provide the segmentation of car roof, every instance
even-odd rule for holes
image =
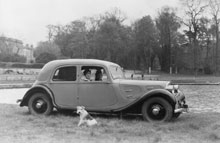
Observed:
[[[54,69],[55,68],[60,66],[69,65],[102,65],[108,67],[108,66],[113,65],[118,66],[118,64],[111,62],[102,60],[94,59],[63,59],[61,60],[56,60],[49,62],[46,64],[45,65],[41,71],[38,77],[39,82],[40,81],[43,81],[48,80],[48,79],[51,74],[51,73]]]
[[[112,62],[102,60],[94,59],[63,59],[61,60],[55,60],[48,63],[49,64],[59,65],[68,64],[90,64],[88,65],[95,64],[99,64],[108,66],[109,65],[118,65]]]

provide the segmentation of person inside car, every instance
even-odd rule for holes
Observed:
[[[95,77],[95,81],[102,81],[102,79],[103,75],[101,70],[100,69],[96,71]]]
[[[92,81],[91,78],[91,71],[89,69],[85,69],[83,73],[85,75],[83,76],[82,76],[81,80],[84,81]]]

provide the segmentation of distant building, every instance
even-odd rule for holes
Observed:
[[[18,54],[22,56],[26,57],[26,61],[27,63],[31,63],[31,62],[35,61],[35,59],[33,55],[34,51],[33,45],[29,45],[27,44],[22,48],[20,49]]]
[[[29,63],[35,61],[33,54],[34,49],[32,45],[30,47],[28,44],[24,46],[22,41],[17,39],[5,37],[4,36],[0,36],[0,53],[13,54],[18,54],[18,55],[26,57],[26,63]]]

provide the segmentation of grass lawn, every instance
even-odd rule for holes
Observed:
[[[0,141],[5,143],[10,142],[22,143],[27,142],[39,143],[40,142],[66,142],[70,143],[81,142],[106,142],[104,143],[113,142],[148,142],[153,143],[166,142],[198,143],[220,142],[220,113],[216,113],[212,112],[208,113],[192,113],[184,114],[174,121],[168,123],[152,124],[144,121],[140,118],[126,118],[120,119],[116,117],[108,117],[99,116],[95,117],[99,123],[98,126],[92,127],[77,127],[79,117],[75,115],[66,116],[55,112],[50,116],[34,116],[29,114],[27,108],[21,108],[16,105],[0,104],[0,137],[1,135]]]
[[[79,117],[75,115],[66,116],[55,112],[50,116],[34,116],[29,114],[27,107],[21,108],[17,105],[0,104],[0,142],[9,143],[15,142],[16,143],[22,143],[26,142],[37,143],[41,142],[48,143],[55,143],[66,142],[64,143],[93,142],[108,143],[121,142],[128,143],[126,142],[151,143],[216,143],[220,142],[220,113],[215,112],[216,108],[220,110],[220,95],[219,97],[220,90],[219,85],[211,86],[196,86],[187,85],[180,87],[186,95],[187,102],[193,111],[199,111],[203,110],[203,112],[192,112],[181,115],[177,120],[166,123],[154,124],[143,121],[142,118],[126,117],[122,119],[113,116],[109,117],[103,116],[94,116],[98,122],[98,126],[92,127],[77,127]],[[214,78],[207,77],[208,80],[219,81],[219,77],[212,77]],[[186,76],[179,78],[187,78]]]

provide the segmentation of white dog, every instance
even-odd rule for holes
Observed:
[[[86,124],[88,126],[92,126],[97,124],[97,121],[86,111],[84,106],[77,106],[77,114],[81,115],[80,116],[80,122],[79,120],[78,126],[83,125],[81,124]]]

